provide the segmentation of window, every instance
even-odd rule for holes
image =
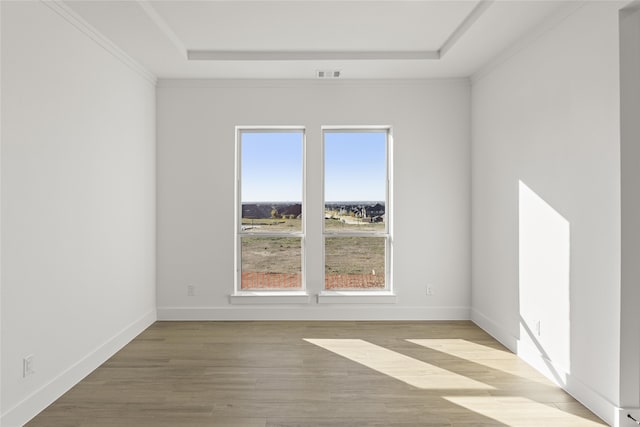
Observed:
[[[313,291],[319,291],[318,303],[365,301],[383,303],[395,301],[390,280],[392,242],[390,226],[391,205],[390,198],[391,133],[389,127],[344,128],[322,127],[320,144],[322,155],[305,158],[305,130],[301,127],[238,127],[236,137],[237,174],[236,187],[236,240],[235,253],[236,279],[235,294],[231,296],[231,303],[248,304],[269,302],[278,303],[305,303],[309,301],[305,279],[305,268],[324,275],[311,281]],[[310,182],[309,188],[305,188],[305,169],[321,171],[319,180]],[[324,213],[314,209],[309,216],[305,212],[305,200],[311,200]],[[307,230],[311,230],[308,241],[314,246],[306,248]]]
[[[280,291],[302,290],[304,285],[303,274],[303,247],[304,243],[303,200],[304,175],[303,170],[304,148],[304,130],[300,128],[238,128],[236,142],[238,169],[236,232],[236,292],[261,290]]]
[[[323,132],[324,152],[324,291],[345,290],[390,290],[389,257],[390,250],[389,213],[389,128],[345,129],[324,128]]]

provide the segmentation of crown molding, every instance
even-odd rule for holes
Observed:
[[[494,2],[494,0],[481,0],[476,6],[452,33],[447,40],[446,40],[438,51],[440,58],[442,58],[462,37],[484,13]]]
[[[157,88],[162,89],[177,88],[202,89],[213,88],[211,89],[266,88],[298,88],[321,87],[363,87],[367,88],[390,87],[394,88],[405,87],[426,87],[436,85],[470,86],[470,80],[466,78],[402,79],[351,79],[337,80],[299,79],[198,79],[186,78],[168,79],[160,78],[157,83]]]
[[[187,56],[189,60],[225,61],[315,61],[338,60],[429,60],[440,59],[440,55],[439,51],[234,51],[212,50],[187,50]]]
[[[187,49],[182,41],[166,21],[154,7],[149,0],[136,0],[137,3],[151,20],[158,28],[170,41],[183,57],[187,59]]]
[[[68,22],[125,65],[155,86],[157,81],[157,77],[131,57],[119,47],[100,32],[69,7],[61,0],[40,0],[41,2]]]

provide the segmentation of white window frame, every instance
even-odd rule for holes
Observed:
[[[318,303],[369,303],[373,302],[384,303],[395,303],[396,299],[393,289],[392,277],[393,249],[393,199],[392,195],[393,159],[393,136],[392,127],[388,125],[374,126],[322,126],[321,131],[322,162],[321,166],[322,174],[322,252],[323,278],[322,283],[323,289],[318,295]],[[325,231],[324,211],[326,202],[325,183],[325,133],[346,133],[381,132],[386,131],[386,151],[385,232],[367,231],[341,232],[329,232]],[[376,237],[385,239],[385,288],[377,290],[328,290],[324,288],[325,284],[326,264],[325,242],[327,237],[331,238],[350,237]]]
[[[306,212],[306,128],[302,126],[235,126],[235,183],[236,187],[235,196],[235,217],[234,222],[235,244],[234,259],[235,271],[234,292],[230,297],[230,302],[236,304],[261,304],[266,302],[277,303],[307,303],[309,299],[306,286],[306,269],[305,244],[307,217]],[[242,174],[242,133],[288,133],[302,133],[302,201],[302,217],[301,230],[293,232],[261,233],[251,233],[242,230],[242,184],[241,180]],[[248,236],[257,237],[289,237],[300,238],[301,244],[301,277],[302,285],[301,289],[291,290],[274,289],[254,290],[242,290],[241,239]]]

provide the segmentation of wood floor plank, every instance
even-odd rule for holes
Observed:
[[[254,321],[250,322],[157,322],[27,424],[31,427],[104,427],[108,426],[165,427],[305,427],[368,426],[372,427],[447,426],[594,426],[606,425],[588,410],[470,322],[395,322]]]

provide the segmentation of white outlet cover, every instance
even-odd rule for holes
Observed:
[[[26,356],[23,360],[23,377],[26,377],[35,373],[34,368],[34,356],[32,355],[28,355],[30,356]]]

